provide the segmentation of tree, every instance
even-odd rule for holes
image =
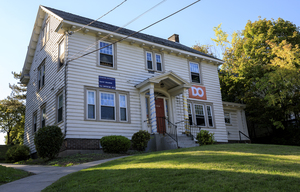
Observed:
[[[216,57],[218,57],[218,54],[215,46],[213,45],[204,45],[204,44],[202,45],[198,42],[197,44],[192,46],[192,48],[203,53]]]
[[[22,133],[24,133],[24,124],[25,106],[22,102],[15,99],[9,98],[5,99],[0,101],[0,124],[1,132],[5,132],[7,133],[6,140],[6,144],[15,144],[19,142],[21,143],[23,139],[22,137]]]
[[[241,34],[235,34],[235,38],[233,38],[230,44],[224,51],[223,58],[225,62],[222,66],[220,72],[220,78],[222,94],[232,96],[224,99],[237,100],[247,104],[248,119],[256,122],[263,126],[275,128],[285,128],[284,124],[290,114],[294,114],[299,121],[300,97],[300,51],[299,47],[300,43],[300,34],[298,28],[290,22],[280,18],[277,20],[272,20],[260,19],[254,22],[248,21],[244,29]],[[220,42],[228,42],[226,37],[225,39],[219,38]]]
[[[26,96],[27,88],[25,84],[9,84],[10,89],[12,90],[11,97],[17,99],[21,100],[25,100],[26,98]],[[20,80],[21,76],[21,72],[19,73],[15,72],[11,72],[14,77],[14,79],[19,80]]]

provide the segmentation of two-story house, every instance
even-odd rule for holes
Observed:
[[[112,135],[123,135],[130,139],[134,133],[140,130],[146,130],[153,134],[151,144],[155,149],[172,148],[165,139],[169,137],[178,142],[179,147],[185,146],[179,141],[188,135],[195,135],[199,128],[213,132],[217,142],[228,142],[230,133],[227,129],[231,128],[230,132],[236,132],[240,129],[248,134],[242,105],[225,103],[223,107],[228,108],[225,120],[218,76],[218,67],[223,61],[209,55],[200,52],[179,43],[179,36],[175,34],[168,39],[164,39],[140,33],[132,35],[133,31],[97,21],[88,26],[84,26],[94,20],[40,5],[37,15],[22,73],[21,82],[27,85],[27,91],[24,144],[29,146],[33,154],[35,152],[34,141],[34,133],[41,127],[54,124],[60,127],[65,135],[63,150],[91,150],[100,149],[99,141],[103,136]]]

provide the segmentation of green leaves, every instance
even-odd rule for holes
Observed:
[[[295,116],[299,119],[300,99],[300,51],[299,47],[300,41],[300,34],[297,27],[290,22],[280,18],[277,20],[271,20],[261,19],[254,22],[248,21],[240,37],[233,36],[234,38],[231,43],[231,47],[224,52],[223,58],[225,62],[222,66],[219,77],[220,77],[221,87],[223,99],[227,101],[238,101],[247,103],[247,112],[254,116],[250,117],[258,122],[262,122],[272,124],[277,128],[283,128],[282,122],[287,120],[287,116],[291,114],[299,114]],[[222,33],[219,25],[215,30],[217,37],[224,35],[222,40],[222,37],[215,39],[228,44],[226,33]],[[223,95],[232,95],[229,98]],[[258,105],[262,108],[257,108]]]

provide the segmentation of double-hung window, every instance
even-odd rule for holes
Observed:
[[[153,62],[152,53],[150,52],[146,52],[147,67],[147,69],[152,70],[153,70]]]
[[[156,62],[156,70],[158,71],[162,71],[162,59],[160,54],[155,54]]]
[[[199,104],[196,104],[194,105],[195,109],[195,114],[196,120],[196,124],[200,126],[206,126],[205,119],[205,117],[204,106]]]
[[[64,63],[64,61],[65,57],[64,59],[65,53],[65,40],[62,40],[59,44],[58,58],[59,60],[59,69]]]
[[[63,119],[63,93],[62,93],[58,96],[57,103],[57,123],[61,122]]]
[[[45,82],[45,59],[41,64],[38,70],[38,89],[40,89],[44,86]]]
[[[107,93],[101,92],[100,95],[100,119],[103,120],[115,120],[115,94],[111,93]]]
[[[212,107],[209,105],[206,106],[207,110],[208,124],[209,127],[213,127],[213,122]]]
[[[194,83],[201,83],[200,70],[200,69],[199,65],[200,64],[191,62],[189,63],[190,65],[191,81]]]
[[[228,112],[224,112],[224,119],[226,124],[231,124],[231,122],[230,113]]]
[[[42,114],[41,117],[41,127],[45,127],[46,123],[46,107],[45,107],[41,109]]]
[[[95,99],[96,93],[95,91],[87,91],[87,119],[94,119],[97,117],[95,116],[96,112]]]
[[[114,67],[114,58],[113,45],[109,43],[104,42],[100,42],[99,45],[100,51],[99,49],[100,59],[100,64],[101,66]]]
[[[50,32],[50,26],[49,22],[50,24],[49,20],[47,20],[44,27],[42,31],[42,47],[45,45],[49,38]]]
[[[37,113],[34,113],[33,118],[33,132],[34,134],[37,130]]]
[[[154,52],[146,51],[146,69],[150,71],[154,71],[161,72],[163,71],[163,61],[162,54],[159,54]]]
[[[127,102],[126,95],[124,95],[120,94],[119,97],[120,114],[120,121],[127,121]]]

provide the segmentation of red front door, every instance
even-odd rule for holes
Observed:
[[[164,99],[160,98],[158,98],[156,99],[155,100],[156,115],[157,121],[157,129],[158,133],[165,133],[165,116],[164,103]]]

